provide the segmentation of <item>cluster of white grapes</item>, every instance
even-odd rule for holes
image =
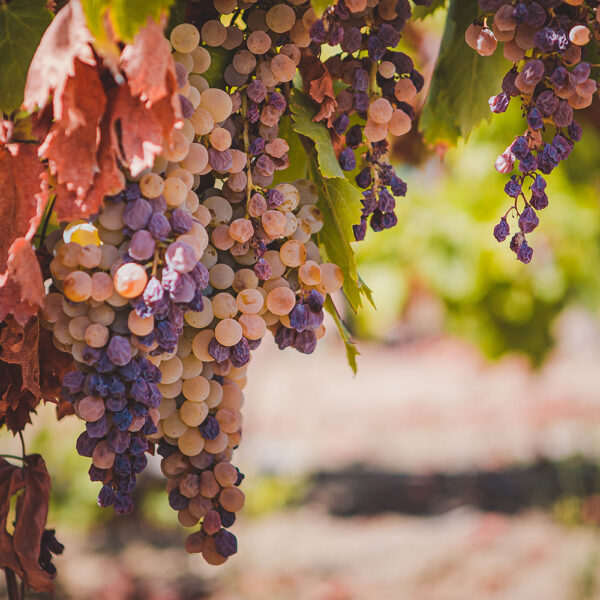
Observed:
[[[77,369],[63,378],[63,395],[87,426],[76,444],[80,454],[91,457],[90,479],[103,482],[98,499],[101,506],[113,506],[118,514],[130,513],[137,474],[146,466],[146,450],[157,444],[171,506],[185,527],[201,527],[187,539],[186,549],[201,553],[209,564],[220,564],[238,549],[236,538],[228,530],[245,501],[239,486],[244,476],[231,464],[232,454],[241,441],[243,389],[251,353],[270,329],[280,349],[289,346],[310,354],[324,333],[323,306],[326,296],[340,289],[344,279],[339,266],[322,261],[314,236],[324,226],[316,186],[306,179],[272,186],[273,172],[288,167],[287,142],[278,136],[278,123],[288,104],[279,86],[295,76],[300,50],[288,41],[297,19],[290,20],[288,4],[276,4],[268,10],[246,10],[243,18],[254,19],[246,29],[209,19],[201,28],[182,23],[170,35],[184,121],[165,144],[152,169],[134,177],[126,172],[127,184],[121,193],[107,198],[97,218],[72,223],[52,233],[46,243],[53,254],[51,291],[44,314],[44,324],[52,329],[56,347],[73,355]],[[210,46],[241,47],[232,57],[226,90],[211,87],[203,76],[211,65]],[[238,4],[215,0],[214,6],[224,14],[232,12]],[[247,80],[231,83],[231,73],[244,74]]]

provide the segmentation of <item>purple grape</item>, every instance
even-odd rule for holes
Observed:
[[[208,347],[208,351],[209,355],[217,361],[220,362],[224,361],[228,359],[230,355],[230,350],[228,346],[224,346],[217,341],[216,338],[212,338],[209,343]]]
[[[184,234],[188,233],[191,229],[193,225],[194,221],[191,215],[185,211],[179,208],[177,208],[172,211],[170,219],[170,223],[172,228],[175,233],[180,234]]]
[[[539,219],[536,214],[534,210],[531,206],[527,206],[523,211],[520,217],[518,222],[520,230],[524,233],[529,233],[537,227],[539,223]]]
[[[307,354],[311,354],[315,350],[317,341],[314,331],[308,329],[297,334],[293,345],[295,349],[302,353]]]
[[[138,198],[138,199],[126,205],[123,215],[123,219],[126,226],[135,231],[141,229],[145,228],[152,214],[152,208],[148,201],[142,198]]]
[[[125,366],[131,359],[131,346],[129,342],[126,338],[116,335],[111,338],[107,348],[107,356],[112,363],[118,366]]]
[[[237,551],[237,541],[236,536],[222,528],[222,530],[215,535],[214,540],[215,549],[217,553],[226,558],[236,553]]]
[[[155,241],[149,231],[145,230],[138,230],[133,235],[129,244],[128,251],[129,255],[137,261],[144,261],[149,259],[153,256],[155,249]]]
[[[209,414],[198,428],[200,432],[205,439],[213,440],[216,439],[220,432],[220,428],[219,423],[214,416]]]

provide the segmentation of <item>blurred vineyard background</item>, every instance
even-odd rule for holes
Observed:
[[[541,214],[541,227],[532,235],[537,254],[527,268],[492,238],[492,228],[508,205],[502,192],[504,177],[493,171],[494,160],[521,130],[521,117],[517,106],[480,127],[467,142],[445,153],[425,146],[417,133],[403,137],[394,148],[394,157],[409,185],[409,196],[399,208],[399,227],[370,237],[358,249],[361,275],[372,289],[377,309],[345,317],[360,349],[358,376],[353,377],[333,326],[314,356],[308,357],[263,344],[251,366],[246,398],[244,438],[237,461],[246,476],[247,505],[234,529],[240,541],[240,553],[222,567],[209,567],[183,550],[184,532],[167,504],[157,459],[141,477],[135,513],[121,519],[96,506],[97,485],[87,481],[88,460],[75,455],[74,442],[82,426],[73,416],[56,423],[54,406],[43,407],[35,418],[35,434],[26,431],[27,450],[43,453],[53,480],[50,521],[67,550],[57,560],[57,599],[164,600],[393,600],[525,599],[580,600],[600,598],[600,342],[600,170],[599,109],[590,108],[582,122],[586,134],[568,161],[549,178],[550,206]],[[443,11],[412,27],[405,39],[426,74],[431,72],[441,34]],[[0,439],[0,452],[21,453],[18,440]]]

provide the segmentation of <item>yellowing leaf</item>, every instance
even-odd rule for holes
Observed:
[[[327,297],[324,307],[332,316],[337,327],[341,338],[345,346],[348,363],[355,375],[357,372],[357,365],[356,356],[360,354],[347,328],[330,297]]]

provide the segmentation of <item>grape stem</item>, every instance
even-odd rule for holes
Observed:
[[[251,173],[250,160],[250,156],[248,155],[249,143],[249,125],[247,117],[246,119],[247,111],[247,102],[248,102],[246,94],[243,94],[242,99],[242,116],[244,125],[243,130],[243,134],[244,150],[247,155],[247,177],[246,210],[247,213],[248,209],[253,186]]]
[[[19,456],[15,455],[7,454],[0,454],[0,458],[7,458],[11,459],[24,461],[25,460],[24,457]]]
[[[159,249],[155,248],[152,266],[152,269],[151,276],[154,277],[156,276],[158,266],[159,258]]]

